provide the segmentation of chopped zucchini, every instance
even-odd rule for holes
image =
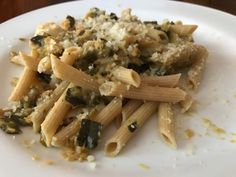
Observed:
[[[81,122],[81,127],[79,133],[77,137],[77,145],[83,147],[90,149],[94,149],[98,144],[98,142],[100,138],[102,126],[100,123],[89,119],[83,119]]]

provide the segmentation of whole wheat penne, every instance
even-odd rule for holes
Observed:
[[[2,116],[4,114],[4,110],[0,108],[0,116]],[[0,118],[1,118],[2,117],[0,117]]]
[[[168,36],[163,31],[154,29],[153,28],[149,28],[147,33],[147,37],[148,36],[158,42],[163,43],[167,43],[168,41]]]
[[[181,112],[183,113],[188,111],[191,107],[193,103],[193,98],[188,94],[187,94],[184,100],[180,101],[179,103],[181,107]]]
[[[160,135],[164,142],[170,146],[171,147],[175,149],[177,148],[176,140],[175,135],[176,137],[175,126],[175,121],[173,113],[171,106],[171,104],[167,103],[161,103],[159,104],[158,117],[158,128]]]
[[[122,107],[122,99],[120,98],[115,97],[107,106],[100,111],[94,119],[96,121],[102,124],[103,128],[105,127],[121,113]]]
[[[147,119],[156,111],[157,107],[157,103],[155,102],[146,102],[130,116],[131,117],[124,122],[124,123],[115,133],[106,143],[105,147],[105,151],[106,155],[111,156],[116,156],[122,149],[130,139],[137,131],[137,129],[140,129]]]
[[[197,55],[195,63],[193,64],[188,72],[188,77],[190,85],[193,89],[197,89],[200,84],[200,83],[205,66],[207,55],[208,57],[208,53],[207,51],[204,47],[200,46],[199,49],[199,51]]]
[[[8,100],[11,101],[19,101],[22,97],[28,93],[28,91],[33,84],[37,81],[36,72],[32,70],[25,67],[22,74],[21,75],[18,81],[16,87],[15,85],[14,89],[11,94]]]
[[[14,56],[10,58],[10,62],[11,62],[18,65],[23,66],[25,65],[22,59],[23,58],[18,55],[17,55],[15,56]]]
[[[186,93],[182,90],[178,88],[169,88],[156,86],[152,86],[142,85],[138,88],[131,88],[127,91],[127,87],[120,83],[109,82],[105,82],[107,83],[102,84],[99,88],[101,95],[110,96],[121,96],[125,98],[135,99],[140,100],[154,101],[167,102],[178,102],[185,99]]]
[[[139,100],[129,100],[122,109],[122,118],[121,125],[137,110],[142,104],[143,102]]]
[[[25,66],[30,69],[34,71],[37,71],[38,65],[40,61],[40,59],[38,58],[34,58],[25,54],[26,53],[20,52],[19,51],[19,56],[21,57],[23,61]]]
[[[162,76],[145,76],[141,77],[141,84],[144,84],[152,86],[156,86],[169,87],[173,87],[177,85],[181,76],[180,72],[179,74],[175,74]]]
[[[129,89],[130,88],[125,85],[119,82],[120,83],[114,82],[108,81],[110,82],[106,82],[102,84],[99,88],[100,93],[101,95],[110,96],[117,96],[117,95],[121,97],[123,96],[123,93],[129,90]]]
[[[83,51],[81,47],[69,47],[65,49],[61,57],[61,61],[69,65],[73,65],[76,59],[78,59],[80,55],[81,55]]]
[[[32,48],[31,49],[31,56],[34,58],[39,58],[40,55],[38,51],[36,50],[38,49]]]
[[[156,62],[160,62],[165,68],[172,67],[176,67],[180,66],[184,67],[188,66],[196,61],[196,57],[198,56],[199,50],[201,50],[202,46],[192,43],[189,43],[191,42],[180,45],[176,45],[174,49],[172,50],[168,50],[163,52],[161,56],[156,58],[154,54],[153,59]]]
[[[51,61],[53,72],[57,78],[68,81],[75,84],[76,85],[86,89],[94,91],[98,91],[98,83],[93,78],[93,77],[79,70],[60,61],[56,56],[52,55],[51,56]]]
[[[54,105],[47,115],[45,119],[41,125],[41,130],[42,136],[45,142],[48,147],[51,146],[51,142],[52,138],[55,134],[57,130],[57,129],[62,122],[65,117],[65,116],[69,111],[71,109],[71,105],[65,100],[65,97],[67,89],[66,89],[62,95],[60,97],[55,103]],[[73,85],[71,84],[66,88],[69,88]]]
[[[198,26],[196,25],[189,25],[175,24],[176,25],[171,25],[170,27],[170,31],[172,31],[182,36],[191,34],[196,30]]]
[[[119,80],[127,84],[129,84],[135,86],[135,87],[139,87],[139,86],[141,82],[141,81],[140,77],[138,73],[131,69],[129,69],[125,68],[121,66],[116,68],[115,68],[113,72],[113,75]]]
[[[64,81],[62,81],[55,89],[52,94],[45,98],[45,100],[44,100],[34,108],[34,111],[29,115],[29,119],[31,120],[33,124],[33,128],[35,132],[38,132],[40,129],[40,127],[46,116],[48,112],[53,106],[54,104],[59,98],[65,90],[69,84],[68,82]]]
[[[51,145],[52,144],[54,146],[59,147],[63,146],[67,146],[68,142],[67,142],[72,136],[76,135],[76,134],[78,131],[80,127],[80,123],[79,119],[76,119],[73,121],[68,125],[62,129],[57,133],[53,136],[52,141]]]

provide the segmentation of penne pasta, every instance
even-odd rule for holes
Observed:
[[[77,133],[80,127],[80,122],[77,118],[68,125],[62,129],[57,133],[53,136],[51,145],[58,147],[67,146],[68,144],[69,139]]]
[[[40,54],[39,53],[36,49],[32,49],[31,47],[31,56],[34,58],[39,58]]]
[[[83,51],[82,48],[78,47],[69,47],[67,48],[66,48],[61,57],[61,61],[69,65],[73,65],[76,59],[78,59],[80,55],[81,55]]]
[[[131,69],[129,69],[119,66],[121,67],[116,68],[113,72],[113,74],[116,78],[117,79],[120,81],[124,82],[124,83],[132,85],[136,87],[140,87],[139,86],[141,82],[141,81],[140,77],[138,73]]]
[[[193,64],[188,72],[188,77],[190,85],[193,89],[197,89],[200,84],[200,83],[205,66],[207,55],[208,57],[208,53],[207,50],[203,47],[201,47],[203,46],[199,47],[199,51],[197,55],[195,63]]]
[[[162,76],[143,76],[141,79],[141,84],[145,85],[156,86],[169,87],[173,87],[177,85],[181,76],[180,72],[179,74],[175,74]]]
[[[171,106],[171,104],[167,103],[161,103],[159,104],[158,117],[158,130],[163,141],[171,147],[175,149],[177,148],[176,140],[175,123],[173,112]]]
[[[10,62],[11,62],[17,65],[24,66],[25,65],[22,59],[23,58],[18,55],[17,55],[15,56],[14,56],[10,58]]]
[[[198,54],[201,50],[202,46],[192,43],[188,42],[180,46],[177,46],[173,49],[165,52],[164,51],[161,57],[155,57],[156,55],[153,56],[152,60],[156,62],[158,62],[162,64],[164,68],[167,68],[176,67],[174,68],[183,67],[181,68],[189,66],[196,61]]]
[[[41,125],[41,133],[43,138],[45,142],[48,147],[51,146],[51,142],[52,138],[55,134],[57,130],[57,129],[62,122],[65,117],[65,116],[69,111],[71,109],[71,105],[65,100],[65,97],[67,89],[64,92],[56,102],[45,118],[45,119]],[[69,88],[73,85],[71,84],[66,88]]]
[[[150,28],[149,27],[147,34],[147,36],[153,39],[157,42],[164,43],[168,43],[168,36],[163,31]]]
[[[102,109],[94,119],[96,121],[102,124],[103,128],[105,127],[121,113],[122,107],[122,99],[120,98],[114,98],[106,107]]]
[[[37,71],[38,65],[40,61],[40,59],[38,58],[34,58],[23,53],[24,52],[19,52],[19,56],[22,58],[22,62],[23,61],[25,66],[30,69],[34,71]]]
[[[189,25],[175,24],[176,25],[171,25],[170,27],[170,31],[173,32],[174,32],[181,36],[188,35],[192,34],[197,28],[199,26],[195,25]]]
[[[124,123],[115,133],[106,143],[105,147],[105,151],[106,155],[111,156],[116,156],[122,149],[127,143],[137,130],[138,129],[140,129],[147,119],[156,111],[157,107],[157,103],[155,102],[146,102],[130,116],[131,117],[124,122]]]
[[[129,100],[122,109],[121,125],[137,110],[142,104],[143,102],[139,100]]]
[[[64,149],[63,156],[68,160],[91,161],[95,159],[88,154],[98,146],[103,135],[103,129],[113,122],[117,124],[117,130],[105,144],[105,153],[109,156],[116,156],[153,113],[157,112],[158,104],[159,106],[157,127],[163,141],[173,148],[177,148],[175,126],[175,119],[172,108],[177,102],[182,113],[188,111],[192,106],[194,96],[186,92],[188,84],[194,89],[198,88],[202,77],[208,54],[207,48],[195,43],[192,33],[197,29],[197,25],[185,25],[180,21],[175,22],[167,21],[161,23],[157,21],[143,21],[136,16],[131,14],[131,9],[124,10],[119,17],[114,13],[108,13],[98,8],[94,7],[83,17],[79,19],[69,15],[60,23],[48,22],[38,26],[33,36],[28,39],[18,38],[22,41],[29,41],[28,45],[30,53],[10,51],[10,62],[24,66],[22,74],[12,79],[11,84],[15,87],[10,96],[8,101],[15,101],[11,109],[0,109],[0,129],[9,134],[20,134],[22,126],[31,125],[35,133],[40,133],[40,142],[48,147],[56,147]]]
[[[193,101],[192,97],[188,94],[189,95],[186,95],[185,99],[179,102],[181,107],[181,113],[184,113],[188,111],[191,107],[193,103]]]
[[[33,128],[35,132],[39,132],[40,128],[40,127],[46,116],[48,112],[53,106],[54,104],[59,98],[65,90],[69,84],[65,81],[62,81],[55,89],[52,94],[47,97],[39,104],[35,107],[33,112],[29,115],[29,119],[31,120],[33,124]]]
[[[168,102],[178,102],[185,99],[186,93],[182,90],[178,88],[168,88],[156,86],[148,86],[144,85],[139,87],[140,88],[131,88],[127,90],[126,86],[122,85],[121,83],[107,82],[103,84],[99,88],[101,95],[110,96],[120,96],[126,98],[141,100],[153,101]]]
[[[23,96],[27,94],[31,86],[37,81],[36,72],[32,70],[25,67],[22,74],[19,79],[16,86],[15,85],[14,89],[11,94],[8,100],[11,101],[19,101]]]
[[[78,70],[77,69],[62,62],[55,56],[53,55],[51,55],[51,61],[53,72],[57,78],[68,81],[75,84],[76,85],[86,89],[94,91],[98,91],[98,83],[89,75],[88,75],[82,71]]]

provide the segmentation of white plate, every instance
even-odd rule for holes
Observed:
[[[87,163],[72,162],[67,162],[63,160],[56,149],[47,149],[40,146],[37,141],[29,150],[22,145],[23,140],[32,140],[34,136],[32,130],[26,130],[24,135],[13,137],[0,132],[0,177],[13,177],[17,176],[24,177],[49,177],[53,176],[60,177],[83,177],[98,176],[102,177],[109,176],[118,177],[123,176],[147,176],[151,177],[162,176],[175,177],[179,176],[184,177],[194,176],[220,177],[224,176],[231,177],[235,176],[236,172],[235,164],[236,160],[236,144],[230,142],[234,137],[229,133],[236,132],[236,122],[235,118],[236,112],[236,84],[235,80],[236,76],[236,17],[219,11],[194,5],[170,1],[145,0],[91,1],[87,0],[83,1],[66,3],[48,7],[25,14],[1,24],[0,27],[0,91],[0,107],[7,105],[7,99],[12,89],[9,85],[10,77],[20,74],[21,68],[11,65],[8,61],[8,53],[12,50],[26,50],[25,43],[18,40],[19,37],[28,37],[32,35],[37,24],[48,21],[58,21],[69,14],[76,17],[80,17],[91,7],[96,6],[111,12],[119,13],[123,9],[129,7],[133,9],[133,13],[143,19],[154,20],[160,20],[167,18],[174,20],[182,20],[186,23],[191,23],[198,24],[199,27],[195,35],[195,41],[205,46],[209,49],[210,54],[206,70],[202,84],[196,98],[198,103],[196,112],[191,115],[181,115],[177,116],[178,131],[178,150],[172,150],[161,142],[156,130],[156,122],[155,118],[151,119],[131,142],[127,146],[118,157],[114,158],[104,157],[102,149],[102,145],[95,151],[97,162],[97,168],[92,171]],[[220,137],[210,130],[206,134],[206,129],[202,124],[202,117],[207,117],[220,127],[222,127],[227,133]],[[196,135],[190,140],[186,140],[183,136],[183,131],[188,128],[193,129]],[[38,161],[32,161],[31,156],[37,154],[42,158]],[[45,164],[47,160],[53,160],[55,164],[51,165]],[[140,164],[145,164],[148,168],[141,167]]]

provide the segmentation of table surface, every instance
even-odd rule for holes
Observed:
[[[69,0],[0,0],[0,13],[1,11],[0,19],[0,23],[1,23],[7,20],[16,16],[32,10],[36,9],[50,5],[68,1]],[[210,7],[222,10],[223,11],[236,15],[236,0],[177,0],[179,1],[188,2],[201,5]]]

